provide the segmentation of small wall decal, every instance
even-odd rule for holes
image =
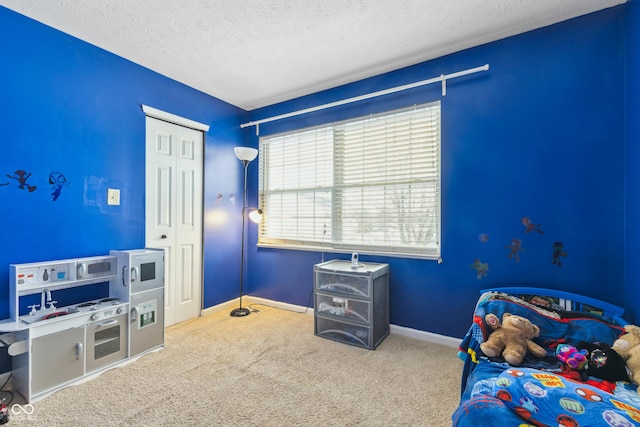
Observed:
[[[58,172],[53,172],[49,174],[49,182],[52,186],[52,193],[51,193],[53,201],[57,200],[61,194],[62,188],[69,184],[69,183],[63,174]]]
[[[564,250],[564,245],[562,242],[558,241],[553,243],[552,265],[553,264],[557,265],[560,267],[562,266],[561,257],[566,257],[568,254],[568,252]]]
[[[221,204],[223,197],[222,193],[218,193],[216,197],[215,204],[217,205]]]
[[[27,180],[32,176],[32,174],[23,170],[17,170],[13,173],[17,176],[14,176],[7,174],[7,177],[13,179],[17,180],[19,185],[18,188],[21,189],[27,189],[29,193],[35,191],[37,187],[33,186],[27,184]]]
[[[485,243],[489,241],[489,237],[488,234],[484,233],[483,233],[478,236],[480,242]]]
[[[236,200],[236,196],[235,193],[230,193],[229,198],[230,202],[233,204],[235,204]]]
[[[511,241],[511,245],[504,247],[510,249],[510,252],[508,256],[509,259],[515,259],[516,263],[520,261],[519,252],[524,252],[524,249],[522,247],[522,241],[521,239],[513,238]]]
[[[487,276],[487,271],[489,270],[488,263],[482,263],[479,259],[475,259],[473,263],[470,266],[470,268],[475,270],[477,274],[477,279],[481,281],[482,278]]]
[[[540,234],[544,234],[544,232],[540,229],[541,225],[539,224],[534,224],[529,217],[524,217],[521,219],[521,223],[525,226],[525,233],[529,233],[533,231],[534,231]]]

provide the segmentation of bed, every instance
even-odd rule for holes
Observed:
[[[490,288],[482,292],[474,311],[472,324],[459,346],[459,355],[464,362],[461,384],[461,402],[452,416],[452,425],[457,427],[474,426],[561,426],[565,427],[606,426],[640,426],[640,398],[635,384],[623,380],[612,382],[593,377],[578,378],[567,375],[568,369],[556,355],[556,348],[561,344],[580,346],[583,342],[611,344],[624,332],[623,308],[577,294],[548,289],[525,287]],[[494,313],[501,319],[504,312],[523,316],[540,327],[540,335],[533,340],[547,351],[547,356],[541,358],[528,354],[521,366],[511,366],[500,358],[488,358],[481,353],[480,345],[492,330],[485,323],[485,314]]]

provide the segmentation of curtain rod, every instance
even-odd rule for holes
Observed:
[[[265,123],[330,108],[389,94],[405,90],[438,82],[442,82],[442,96],[446,96],[446,80],[488,70],[490,65],[486,64],[482,66],[461,71],[436,77],[405,85],[395,87],[363,95],[316,106],[279,115],[241,124],[241,128],[252,126],[256,126],[256,134],[259,134],[259,125]]]

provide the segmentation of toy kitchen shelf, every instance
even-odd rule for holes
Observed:
[[[388,264],[359,263],[356,269],[350,261],[332,260],[314,265],[314,293],[315,297],[314,322],[315,335],[340,342],[374,350],[389,333],[389,297]]]
[[[117,258],[113,256],[97,256],[71,259],[10,265],[10,316],[12,321],[17,322],[20,315],[20,308],[19,299],[23,296],[37,294],[47,291],[51,291],[87,285],[109,281],[117,276]],[[38,307],[42,310],[47,308]]]

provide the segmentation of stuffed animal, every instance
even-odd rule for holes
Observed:
[[[502,356],[510,365],[515,366],[521,365],[528,350],[537,357],[542,357],[546,356],[546,350],[542,347],[531,340],[538,336],[540,332],[539,327],[531,322],[526,318],[508,313],[504,313],[501,322],[495,314],[490,313],[485,316],[485,323],[493,330],[485,342],[479,345],[482,351],[487,357],[497,357]]]
[[[585,349],[579,350],[573,346],[566,344],[559,344],[556,349],[556,357],[566,365],[570,368],[577,371],[583,371],[587,367],[589,352]]]
[[[586,373],[591,376],[613,382],[618,381],[628,381],[629,379],[624,359],[609,345],[602,343],[590,343],[582,341],[576,347],[579,349],[585,349],[589,352],[588,360],[588,364],[586,368]]]
[[[629,372],[629,376],[632,381],[637,384],[640,385],[640,327],[633,325],[628,325],[624,327],[626,333],[619,337],[613,344],[612,348],[624,359]],[[640,386],[638,392],[640,395]]]

